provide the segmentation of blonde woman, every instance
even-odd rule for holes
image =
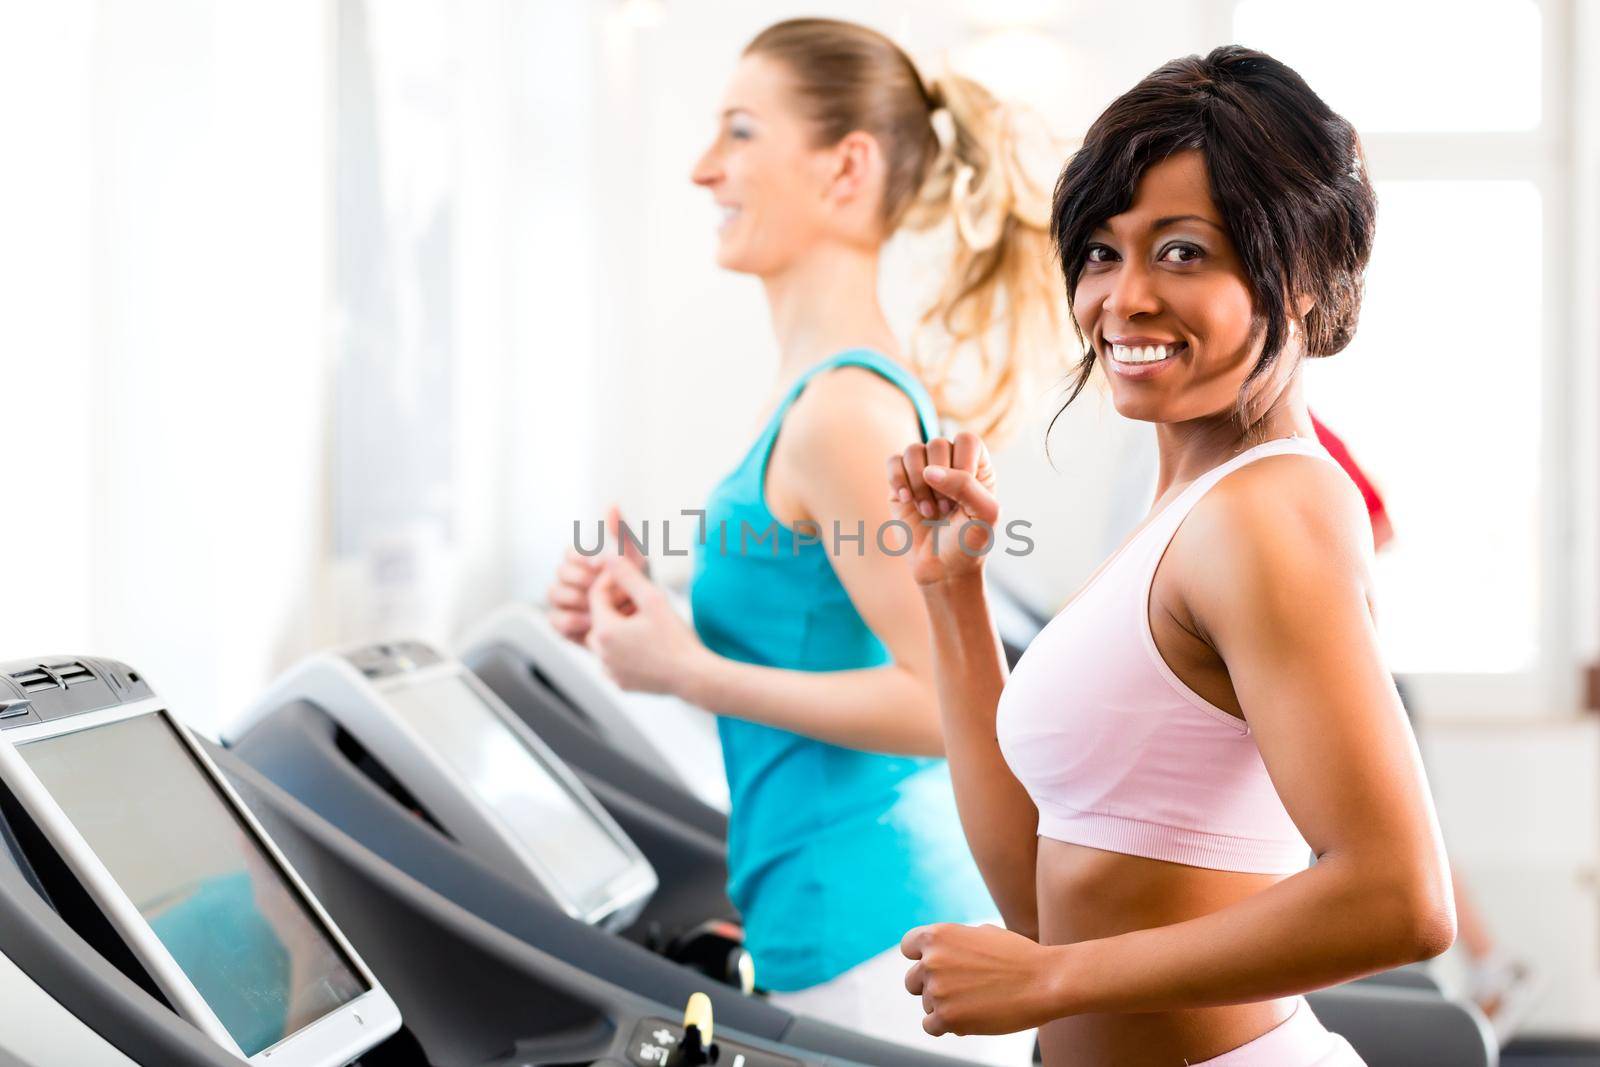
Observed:
[[[896,950],[904,930],[927,921],[981,921],[995,910],[962,837],[953,802],[930,660],[928,623],[882,488],[881,456],[909,436],[935,437],[941,411],[990,434],[1006,426],[1042,361],[1055,353],[1058,295],[1051,276],[1047,190],[1025,183],[1017,160],[1015,116],[975,83],[955,76],[925,81],[906,54],[882,34],[845,22],[807,18],[773,25],[749,43],[726,91],[715,137],[691,176],[723,210],[716,257],[723,268],[757,276],[763,283],[781,355],[763,429],[710,497],[692,585],[694,629],[681,621],[637,561],[607,553],[590,561],[572,553],[549,594],[553,622],[572,639],[586,641],[622,686],[677,695],[718,713],[730,791],[729,894],[743,916],[760,983],[791,1009],[914,1045],[927,1041],[916,1005],[904,996]],[[954,249],[945,286],[922,323],[941,342],[910,362],[887,322],[877,291],[880,251],[897,228],[953,222]],[[941,1040],[943,1052],[996,1062],[1026,1062],[1031,1036]],[[951,353],[974,356],[959,389],[950,377]]]

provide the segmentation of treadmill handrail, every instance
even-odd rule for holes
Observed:
[[[322,852],[327,862],[314,865],[320,873],[346,868],[363,882],[365,892],[377,892],[401,901],[421,919],[441,926],[470,945],[474,951],[486,952],[526,973],[537,967],[538,977],[568,996],[595,1007],[623,1010],[641,1017],[681,1018],[682,1004],[666,1004],[596,976],[507,931],[387,861],[318,814],[233,752],[219,751],[217,763],[251,796],[271,808],[274,824],[281,819]],[[719,1006],[720,1032],[743,1043],[829,1067],[860,1063],[886,1067],[955,1067],[961,1060],[873,1039],[809,1020],[797,1030],[809,1040],[803,1048],[786,1044],[786,1034],[796,1030],[799,1020],[776,1006],[752,1003],[748,1005],[787,1023],[776,1036],[756,1035],[733,1022],[726,1005]],[[443,840],[418,821],[415,834]],[[462,871],[472,870],[471,857],[463,855]],[[597,937],[610,936],[588,927]]]

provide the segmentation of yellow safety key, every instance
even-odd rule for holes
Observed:
[[[708,1049],[713,1041],[713,1011],[711,999],[703,991],[691,994],[687,1004],[684,1017],[685,1030],[691,1026],[698,1028],[703,1047]]]

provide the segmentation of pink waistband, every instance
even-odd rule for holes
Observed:
[[[1297,997],[1293,1013],[1278,1026],[1244,1045],[1189,1067],[1365,1067],[1365,1063],[1344,1038],[1325,1029],[1303,997]]]

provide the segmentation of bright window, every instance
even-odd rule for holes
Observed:
[[[1379,559],[1380,619],[1393,668],[1404,672],[1517,671],[1534,667],[1538,638],[1541,346],[1541,201],[1531,181],[1379,181],[1380,224],[1357,337],[1347,351],[1308,367],[1308,393],[1315,412],[1348,441],[1379,483],[1398,536]],[[1490,248],[1482,243],[1484,219],[1494,219],[1494,232],[1519,236]]]

